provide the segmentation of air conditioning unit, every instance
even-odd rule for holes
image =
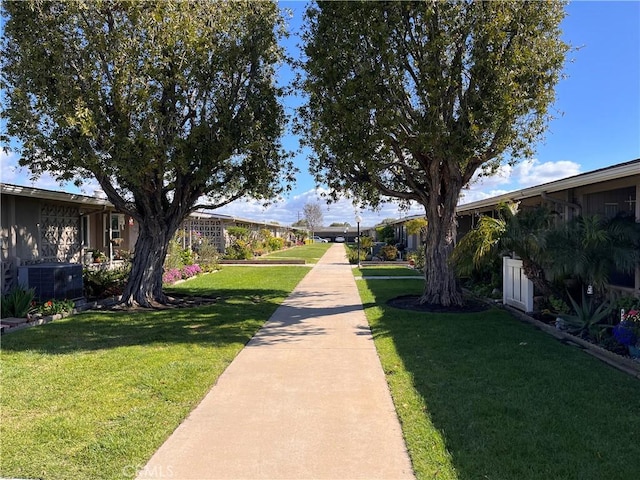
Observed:
[[[78,264],[62,263],[43,263],[41,264],[28,265],[18,267],[18,283],[27,288],[33,288],[35,291],[35,296],[38,301],[45,301],[51,299],[77,299],[83,297],[83,286],[82,265]]]

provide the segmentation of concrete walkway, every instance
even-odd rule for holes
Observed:
[[[229,366],[201,403],[165,442],[139,474],[140,479],[170,478],[175,479],[394,479],[414,478],[398,420],[359,297],[355,281],[342,244],[334,244]]]

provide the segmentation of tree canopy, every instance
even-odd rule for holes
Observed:
[[[311,169],[317,181],[328,185],[334,198],[346,193],[373,207],[389,197],[423,205],[429,223],[425,243],[426,279],[423,301],[445,305],[462,303],[462,297],[447,260],[455,240],[455,208],[461,191],[478,169],[489,175],[506,158],[511,161],[532,155],[532,147],[544,131],[568,47],[561,39],[559,25],[565,13],[561,2],[491,2],[463,1],[381,2],[320,2],[307,8],[308,25],[304,36],[306,59],[303,66],[306,76],[298,81],[310,98],[300,110],[299,130],[312,150]]]
[[[279,143],[286,117],[278,98],[282,93],[276,85],[274,66],[283,58],[278,42],[283,27],[277,6],[270,2],[125,2],[104,0],[92,2],[2,2],[2,15],[7,19],[2,44],[2,88],[5,94],[2,117],[7,120],[7,134],[20,140],[21,165],[28,166],[35,175],[48,170],[60,180],[77,180],[93,176],[116,208],[137,220],[141,226],[130,284],[124,294],[128,301],[146,304],[164,300],[161,290],[162,263],[168,242],[184,217],[198,206],[203,196],[210,207],[220,206],[241,197],[268,198],[281,193],[292,180],[292,165]]]

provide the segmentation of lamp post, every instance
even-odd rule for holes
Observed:
[[[362,217],[358,214],[356,214],[355,221],[356,219],[357,227],[357,266],[360,267],[360,222],[362,221]]]

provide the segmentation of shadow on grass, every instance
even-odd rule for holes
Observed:
[[[407,312],[385,306],[387,299],[406,293],[406,284],[367,282],[382,313],[372,324],[373,335],[381,341],[391,341],[425,406],[424,413],[442,435],[458,477],[462,479],[490,478],[495,479],[624,479],[636,477],[640,467],[640,382],[605,365],[575,348],[564,345],[530,326],[522,324],[501,309],[469,314],[431,314]],[[397,365],[383,363],[388,378],[398,373]],[[413,446],[414,464],[419,463],[420,439]]]
[[[360,271],[363,277],[386,276],[410,276],[423,277],[423,273],[406,267],[399,267],[395,266],[389,267],[368,267],[361,267]]]
[[[90,311],[75,315],[38,327],[27,329],[4,336],[2,340],[2,348],[6,350],[22,351],[29,350],[53,354],[63,354],[86,350],[96,350],[138,345],[181,343],[206,344],[215,346],[233,343],[246,344],[261,325],[272,315],[287,292],[272,290],[229,290],[216,290],[215,294],[223,299],[218,303],[192,308],[174,308],[166,310],[130,312]],[[212,294],[210,289],[205,293]]]
[[[140,345],[187,343],[219,346],[235,343],[244,345],[252,339],[257,330],[281,308],[274,320],[251,342],[252,346],[282,343],[295,343],[311,336],[326,334],[326,329],[322,327],[299,326],[311,317],[330,317],[362,308],[360,304],[315,308],[312,303],[328,294],[321,292],[292,293],[289,298],[294,304],[280,305],[287,292],[277,290],[251,289],[213,289],[203,288],[173,289],[181,294],[208,296],[221,299],[217,303],[191,308],[172,308],[165,310],[129,312],[107,311],[91,311],[79,314],[38,327],[12,333],[3,338],[2,348],[8,351],[35,351],[51,354],[62,354]]]

